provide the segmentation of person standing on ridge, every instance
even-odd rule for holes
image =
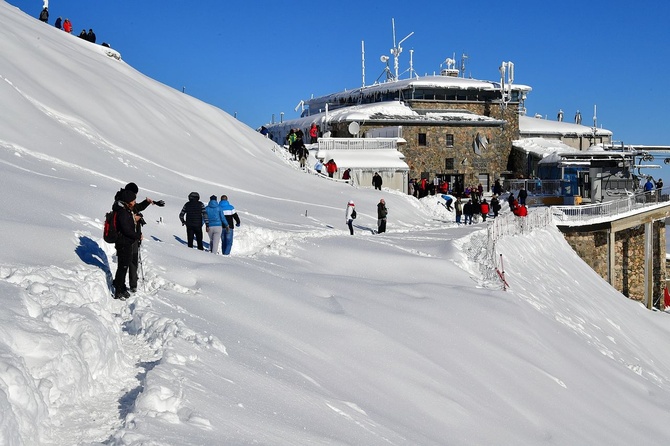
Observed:
[[[227,195],[222,195],[219,206],[226,220],[225,224],[228,225],[226,229],[222,231],[221,239],[222,241],[222,255],[229,255],[232,249],[234,234],[234,227],[240,227],[240,219],[233,205],[229,203]]]
[[[55,22],[54,26],[57,28],[62,30],[62,18],[60,17],[58,17]]]
[[[44,7],[39,16],[39,20],[45,23],[48,23],[49,14],[48,9],[47,7]]]
[[[196,192],[191,192],[188,197],[189,201],[185,203],[179,215],[180,220],[183,226],[185,225],[187,229],[187,243],[189,248],[193,248],[193,240],[195,236],[197,243],[197,250],[204,250],[203,241],[203,235],[202,226],[204,221],[207,232],[209,229],[209,223],[208,216],[203,203],[199,201],[201,196]]]
[[[73,28],[72,24],[68,18],[67,17],[63,23],[63,30],[68,33],[71,33]]]
[[[115,212],[116,226],[118,233],[118,237],[115,243],[115,247],[117,252],[117,270],[113,281],[114,291],[114,298],[124,300],[130,296],[126,283],[126,276],[132,260],[132,247],[138,241],[142,239],[142,235],[136,231],[136,218],[132,211],[132,209],[135,204],[136,196],[132,191],[123,189],[118,195],[118,199],[113,206],[113,211]]]

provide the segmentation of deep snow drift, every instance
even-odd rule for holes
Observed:
[[[0,1],[0,185],[3,192],[0,269],[0,443],[15,445],[112,444],[116,445],[311,444],[389,445],[554,444],[666,444],[670,434],[670,351],[668,314],[648,311],[614,291],[570,250],[554,226],[502,239],[496,247],[505,260],[507,292],[477,262],[486,224],[457,228],[451,215],[432,198],[421,201],[393,192],[354,187],[303,173],[272,143],[223,112],[141,75],[109,51],[45,25]],[[140,186],[140,196],[166,200],[166,208],[147,208],[141,290],[125,303],[110,299],[109,285],[116,266],[114,248],[101,240],[102,219],[116,191],[131,180]],[[242,219],[230,258],[187,249],[177,215],[191,190],[205,197],[227,193]],[[375,235],[375,205],[383,197],[389,208],[388,234]],[[349,198],[357,204],[356,236],[349,236],[343,218]]]

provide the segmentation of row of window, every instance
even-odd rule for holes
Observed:
[[[427,146],[427,134],[425,133],[418,133],[417,138],[418,136],[418,146]],[[452,134],[446,134],[446,146],[449,147],[453,147],[454,145],[454,135]]]

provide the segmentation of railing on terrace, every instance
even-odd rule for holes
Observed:
[[[319,138],[318,143],[318,150],[343,150],[366,149],[388,149],[397,150],[397,138]]]
[[[573,206],[553,206],[550,208],[554,219],[557,223],[578,223],[591,221],[595,219],[606,219],[629,212],[642,209],[662,203],[670,201],[670,188],[665,188],[661,189],[655,189],[649,192],[631,193],[624,198],[601,203]]]

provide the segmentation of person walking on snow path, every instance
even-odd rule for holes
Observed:
[[[353,221],[356,217],[355,205],[353,201],[349,201],[345,212],[345,222],[347,225],[349,229],[350,233],[350,235],[354,235],[353,225]]]
[[[180,220],[183,226],[185,225],[187,230],[187,243],[189,248],[193,248],[193,241],[195,236],[198,250],[204,250],[203,241],[203,235],[202,226],[204,221],[207,232],[209,229],[209,223],[208,216],[203,203],[199,201],[201,196],[196,192],[191,192],[188,197],[189,201],[185,203],[179,215]]]
[[[234,227],[240,227],[240,219],[233,205],[229,203],[227,195],[222,195],[219,206],[226,220],[225,224],[228,225],[226,229],[222,231],[221,239],[222,241],[222,255],[229,255],[232,249],[234,234]]]
[[[216,195],[212,195],[206,209],[209,221],[209,229],[207,232],[210,239],[210,252],[217,254],[222,240],[223,231],[229,228],[227,221],[218,203]]]

